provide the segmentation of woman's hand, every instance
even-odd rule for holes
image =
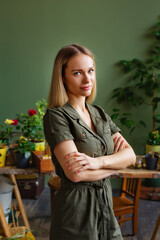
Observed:
[[[125,140],[121,134],[119,133],[117,133],[112,136],[114,143],[114,153],[115,153],[125,148]]]
[[[71,153],[66,156],[65,155],[65,160],[67,160],[66,164],[65,165],[68,169],[69,170],[75,173],[77,173],[88,169],[93,170],[100,169],[102,167],[101,164],[101,160],[97,159],[99,158],[94,158],[90,157],[87,155],[83,153],[80,153],[76,151]]]

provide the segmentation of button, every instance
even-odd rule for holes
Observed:
[[[107,129],[107,133],[110,133],[112,131],[109,129]]]
[[[86,137],[86,133],[82,133],[82,137],[85,138]]]

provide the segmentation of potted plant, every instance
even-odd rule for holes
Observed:
[[[15,115],[17,116],[18,125],[16,127],[17,130],[21,132],[22,132],[23,136],[29,140],[35,143],[35,150],[44,150],[44,142],[43,123],[43,119],[44,113],[46,106],[46,102],[44,99],[41,101],[37,101],[36,104],[37,110],[33,109],[30,109],[27,114],[25,114],[23,113]]]
[[[15,157],[18,169],[19,168],[25,168],[29,167],[30,164],[31,152],[35,150],[35,146],[34,143],[23,136],[21,136],[16,142],[16,143],[12,149],[13,151],[14,149]]]
[[[118,103],[123,104],[127,104],[130,108],[134,107],[138,108],[141,104],[152,107],[152,114],[151,118],[153,127],[152,128],[152,133],[149,133],[149,138],[151,138],[153,132],[159,131],[160,127],[160,114],[158,111],[158,105],[160,101],[160,22],[158,22],[149,36],[153,38],[153,43],[149,52],[150,56],[147,60],[143,61],[139,59],[135,58],[131,60],[121,60],[119,64],[123,67],[124,73],[126,73],[128,77],[128,84],[123,87],[117,88],[113,90],[113,94],[112,98],[116,99]],[[119,116],[119,109],[114,111],[113,117],[116,118],[120,117],[121,123],[125,125],[125,124],[131,117],[131,113],[128,117],[127,115],[123,116]],[[146,152],[151,151],[151,145],[156,145],[160,147],[160,142],[158,141],[151,141],[150,142],[148,138],[146,144]],[[134,121],[130,121],[130,127],[133,127],[133,130],[137,126]],[[142,126],[146,126],[145,121],[141,120],[139,122]],[[160,153],[160,148],[158,150]],[[150,145],[150,147],[147,146]]]
[[[147,107],[152,107],[152,113],[151,117],[152,123],[152,129],[150,129],[148,138],[145,140],[146,146],[146,153],[150,152],[155,152],[155,145],[156,147],[156,152],[160,152],[160,145],[158,141],[155,142],[151,141],[150,142],[152,133],[160,129],[160,114],[158,106],[160,102],[160,21],[153,28],[153,30],[148,35],[153,41],[151,47],[148,52],[149,57],[145,60],[134,58],[131,60],[121,60],[118,65],[121,66],[125,73],[127,78],[127,82],[124,87],[120,87],[113,90],[112,98],[116,100],[118,104],[123,104],[123,107],[127,105],[131,110],[132,106],[138,110],[138,107],[143,105]],[[122,110],[120,116],[120,110],[115,109],[113,116],[115,118],[119,118],[122,124],[126,126],[126,122],[132,119],[132,114],[123,116]],[[158,180],[153,179],[149,180],[147,179],[142,183],[149,187],[151,186],[155,187],[160,186],[159,178]],[[133,131],[136,126],[137,128],[137,122],[133,121],[134,122],[130,122],[129,128]],[[140,119],[139,124],[142,126],[146,126],[145,119]],[[152,158],[149,159],[152,160]]]

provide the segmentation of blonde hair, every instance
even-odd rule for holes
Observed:
[[[90,50],[83,46],[81,46],[77,44],[72,44],[64,47],[59,51],[56,57],[54,64],[52,78],[49,95],[48,98],[48,104],[47,108],[50,108],[54,106],[63,106],[68,100],[68,98],[66,90],[63,83],[63,78],[65,74],[65,70],[67,66],[68,60],[72,57],[78,54],[83,54],[87,55],[92,58],[95,66],[95,62],[93,54]],[[93,102],[95,98],[96,94],[96,82],[95,80],[92,90],[91,95],[86,98],[86,102],[89,103]]]

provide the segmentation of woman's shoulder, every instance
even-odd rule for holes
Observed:
[[[96,115],[94,116],[99,117],[105,120],[109,118],[109,116],[105,111],[103,108],[98,105],[94,105],[96,104],[92,105],[88,104],[88,107],[92,115]]]
[[[45,113],[43,119],[44,122],[52,121],[53,122],[58,120],[59,119],[64,119],[63,111],[62,107],[57,107],[53,106],[55,107],[48,108]]]
[[[54,116],[55,114],[55,116],[60,114],[61,115],[62,115],[63,109],[61,106],[54,106],[49,108],[46,110],[45,116],[46,115],[50,115]]]

